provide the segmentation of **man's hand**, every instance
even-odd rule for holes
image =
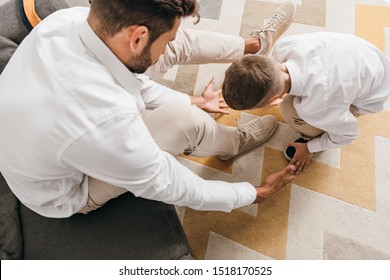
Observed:
[[[253,203],[260,203],[264,201],[270,197],[284,187],[294,179],[295,177],[293,174],[295,170],[295,166],[293,165],[289,165],[280,171],[271,175],[267,177],[261,185],[256,187],[257,195],[256,199]]]
[[[222,97],[220,97],[222,91],[220,89],[216,91],[212,90],[215,83],[215,78],[213,77],[200,96],[190,96],[192,104],[196,105],[197,106],[201,109],[209,113],[216,113],[229,114],[229,111],[223,109],[225,108],[229,108]]]
[[[298,174],[302,171],[305,171],[313,155],[308,149],[307,143],[301,143],[296,142],[292,143],[288,143],[288,146],[293,146],[295,149],[295,153],[293,158],[291,159],[290,164],[291,164],[295,165],[296,169],[296,174]]]
[[[213,88],[215,84],[215,79],[213,76],[209,83],[205,88],[201,95],[205,100],[207,102],[219,97],[222,91],[221,89],[214,91]]]

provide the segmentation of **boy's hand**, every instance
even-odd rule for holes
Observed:
[[[288,146],[293,146],[295,149],[295,153],[293,158],[291,159],[290,164],[291,164],[295,165],[296,169],[295,173],[298,175],[301,171],[305,171],[313,155],[308,149],[307,143],[300,143],[295,142],[291,143],[288,143]]]

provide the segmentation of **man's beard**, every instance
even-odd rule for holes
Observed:
[[[140,54],[134,57],[130,60],[128,61],[126,66],[131,72],[141,74],[145,72],[153,63],[152,62],[150,50],[151,48],[151,44],[148,44]]]

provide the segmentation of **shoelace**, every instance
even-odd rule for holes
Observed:
[[[259,36],[261,32],[262,33],[267,32],[265,31],[272,32],[276,32],[276,30],[281,23],[283,22],[283,18],[280,14],[276,13],[275,13],[273,17],[266,22],[266,25],[260,29],[254,31],[249,35],[252,36]]]
[[[238,130],[243,133],[245,134],[247,140],[249,137],[249,136],[253,137],[256,141],[260,141],[260,139],[255,135],[262,132],[266,129],[262,123],[260,118],[257,118],[243,125],[241,125],[238,119],[235,119],[235,123]]]

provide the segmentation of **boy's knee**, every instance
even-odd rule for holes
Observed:
[[[292,119],[294,119],[297,115],[297,113],[293,105],[293,103],[294,97],[290,95],[285,95],[283,98],[283,102],[282,102],[279,104],[279,108],[281,115],[286,122],[287,122]]]

